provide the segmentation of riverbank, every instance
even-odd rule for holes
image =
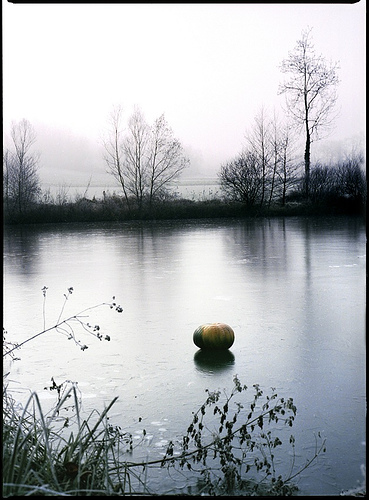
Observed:
[[[21,213],[8,211],[4,206],[4,224],[27,224],[77,222],[114,222],[136,220],[148,221],[157,220],[220,218],[236,218],[285,216],[356,215],[365,217],[365,207],[354,200],[345,198],[337,198],[320,202],[290,201],[284,205],[276,204],[269,206],[256,206],[248,207],[243,204],[234,202],[228,202],[218,199],[201,200],[175,199],[142,206],[128,205],[118,196],[103,200],[83,198],[77,201],[63,204],[38,204]]]

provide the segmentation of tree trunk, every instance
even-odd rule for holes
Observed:
[[[306,126],[306,141],[304,158],[305,164],[305,177],[304,181],[305,185],[305,196],[308,201],[310,193],[309,191],[310,177],[310,147],[311,143],[310,132],[307,124]]]

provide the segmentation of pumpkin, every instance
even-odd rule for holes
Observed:
[[[228,325],[224,323],[205,323],[207,324],[200,325],[195,331],[193,335],[193,340],[196,346],[202,349],[229,349],[234,342],[234,332],[232,328]]]

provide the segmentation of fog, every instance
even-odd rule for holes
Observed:
[[[304,29],[311,27],[315,50],[329,61],[339,61],[338,114],[333,132],[325,141],[313,144],[312,155],[337,156],[338,152],[354,144],[365,142],[365,29],[366,1],[353,4],[44,4],[17,4],[3,3],[3,114],[5,146],[10,146],[9,133],[12,122],[27,118],[35,128],[37,135],[36,149],[40,152],[40,175],[43,185],[85,186],[89,183],[102,186],[114,186],[113,178],[107,174],[103,158],[102,139],[112,107],[117,104],[122,104],[126,121],[136,105],[140,107],[149,123],[163,113],[191,160],[191,165],[184,175],[188,177],[215,176],[221,165],[239,153],[245,143],[245,135],[262,105],[271,115],[275,111],[283,118],[284,97],[278,95],[278,87],[284,77],[278,66],[294,47]]]

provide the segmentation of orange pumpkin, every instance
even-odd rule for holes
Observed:
[[[222,323],[208,323],[200,326],[196,329],[193,335],[193,340],[196,346],[202,349],[229,349],[234,342],[234,338],[235,338],[233,329],[229,325]]]

